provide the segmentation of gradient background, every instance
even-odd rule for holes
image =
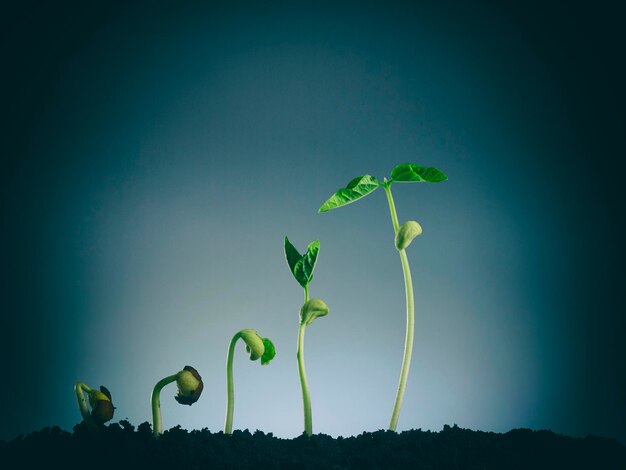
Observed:
[[[136,424],[150,419],[149,396],[156,381],[191,363],[204,376],[205,392],[192,408],[177,405],[172,384],[162,394],[164,427],[222,429],[225,409],[225,363],[228,341],[239,328],[254,328],[274,341],[279,355],[268,368],[248,360],[240,344],[235,361],[235,428],[259,429],[292,438],[304,429],[295,347],[302,290],[285,267],[282,240],[286,234],[301,251],[312,239],[321,239],[321,252],[310,294],[325,299],[332,312],[308,329],[306,358],[313,403],[314,432],[345,436],[387,427],[398,378],[404,338],[404,286],[384,193],[379,191],[353,205],[320,216],[318,206],[353,177],[366,173],[382,178],[398,163],[411,162],[441,168],[450,180],[436,185],[394,185],[400,220],[418,219],[425,232],[409,249],[417,301],[415,350],[399,428],[441,429],[444,423],[499,433],[523,426],[581,437],[589,433],[626,440],[625,296],[623,207],[624,133],[623,15],[610,3],[596,2],[584,8],[550,2],[468,6],[361,2],[314,2],[297,4],[191,3],[176,7],[137,2],[39,4],[26,2],[2,13],[2,247],[0,440],[55,424],[69,430],[80,419],[72,389],[75,380],[111,388],[118,420],[127,418]]]

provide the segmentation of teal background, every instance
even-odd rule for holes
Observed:
[[[287,269],[282,245],[285,234],[301,251],[315,238],[322,244],[310,295],[324,299],[331,313],[308,328],[306,350],[315,432],[346,436],[387,428],[401,363],[404,333],[404,288],[384,192],[378,191],[352,205],[321,215],[316,210],[331,194],[354,177],[368,172],[382,180],[396,164],[408,162],[441,168],[449,182],[393,186],[400,220],[418,220],[425,231],[409,249],[417,305],[414,357],[398,429],[440,429],[446,424],[501,433],[520,426],[580,436],[591,433],[625,440],[626,400],[623,216],[622,198],[624,73],[619,68],[625,38],[616,3],[561,7],[558,2],[477,4],[374,2],[189,3],[173,6],[151,2],[25,3],[8,8],[2,18],[2,109],[2,282],[0,440],[55,424],[69,430],[80,419],[71,387],[76,380],[111,389],[117,420],[127,418],[136,424],[150,419],[149,396],[155,382],[189,364],[197,368],[206,383],[202,398],[190,409],[174,402],[175,386],[163,390],[163,427],[222,429],[226,404],[225,363],[229,339],[241,328],[253,328],[274,341],[278,357],[267,367],[249,361],[240,345],[235,360],[235,429],[259,429],[286,438],[302,433],[302,409],[295,355],[301,289]]]

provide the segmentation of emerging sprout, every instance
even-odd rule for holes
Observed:
[[[100,390],[96,390],[92,389],[82,382],[77,382],[74,387],[81,416],[86,424],[100,426],[109,421],[113,418],[114,411],[115,407],[113,406],[110,391],[105,387],[100,385]],[[92,412],[89,411],[85,397],[86,392]]]
[[[179,404],[191,405],[199,399],[203,389],[203,383],[201,377],[195,368],[187,365],[179,372],[161,379],[155,386],[152,393],[151,399],[153,423],[153,436],[158,437],[162,432],[162,422],[160,406],[160,391],[167,385],[175,381],[177,382],[178,394],[174,397]]]
[[[176,382],[178,389],[178,394],[174,397],[178,403],[190,406],[198,400],[203,390],[203,383],[201,378],[196,369],[190,366],[185,366],[184,369],[177,374]]]
[[[285,236],[284,246],[286,261],[295,279],[304,288],[304,304],[300,310],[300,323],[297,346],[297,356],[298,368],[302,391],[304,414],[304,424],[305,432],[308,436],[312,436],[312,416],[310,392],[306,372],[304,357],[304,344],[305,330],[316,318],[328,315],[329,309],[321,299],[309,299],[309,291],[308,286],[312,277],[320,247],[320,243],[316,240],[308,245],[306,253],[302,256]]]
[[[227,406],[224,431],[225,434],[232,434],[234,406],[233,360],[235,346],[237,341],[241,338],[246,345],[246,352],[250,354],[250,360],[255,361],[261,358],[261,365],[267,365],[276,355],[275,348],[271,340],[267,338],[262,338],[255,330],[249,329],[244,329],[235,334],[230,343],[227,356]]]
[[[409,246],[413,239],[422,233],[421,226],[414,220],[399,224],[395,206],[391,191],[391,183],[400,183],[421,182],[436,183],[447,180],[447,176],[439,170],[433,167],[425,167],[413,164],[400,164],[393,169],[389,180],[385,179],[381,182],[371,175],[366,175],[355,178],[349,182],[347,186],[335,192],[319,209],[320,214],[354,202],[381,187],[385,190],[390,211],[392,223],[395,235],[395,246],[399,252],[404,276],[407,307],[406,312],[407,319],[403,359],[399,382],[389,427],[389,431],[395,431],[404,394],[409,371],[412,353],[414,333],[414,295],[408,258],[405,249]]]

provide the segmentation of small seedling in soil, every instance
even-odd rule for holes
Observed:
[[[235,334],[230,343],[227,356],[227,406],[224,431],[225,434],[232,434],[234,406],[233,360],[235,345],[240,338],[246,343],[246,350],[250,355],[250,360],[255,361],[261,358],[261,365],[267,365],[276,355],[275,348],[271,340],[267,338],[262,338],[255,330],[249,329],[244,329]]]
[[[113,406],[110,391],[105,387],[100,385],[100,390],[96,390],[92,389],[82,382],[77,382],[74,387],[80,412],[85,424],[92,427],[101,426],[106,422],[110,421],[113,417],[115,407]],[[85,397],[85,393],[87,394],[91,411],[90,413]]]
[[[160,406],[160,394],[162,389],[167,385],[175,381],[177,383],[178,393],[175,398],[178,403],[186,405],[191,405],[199,399],[203,389],[203,383],[201,377],[195,368],[186,365],[182,370],[175,374],[166,377],[157,382],[153,390],[151,397],[153,424],[153,436],[158,437],[162,432],[162,420]]]
[[[369,194],[380,187],[384,189],[387,197],[395,236],[395,246],[399,253],[404,275],[406,299],[406,330],[404,351],[399,383],[389,426],[389,431],[395,431],[396,429],[407,381],[412,354],[414,331],[414,295],[410,269],[405,249],[410,245],[414,238],[422,233],[422,227],[415,221],[407,221],[400,225],[391,191],[391,185],[396,182],[400,183],[419,182],[435,183],[447,180],[447,176],[436,168],[419,166],[414,164],[401,164],[394,168],[389,179],[385,178],[382,183],[370,175],[365,175],[352,179],[345,188],[339,190],[320,207],[319,212],[326,212],[351,203]]]
[[[287,263],[294,277],[304,290],[304,304],[300,310],[300,322],[297,345],[297,354],[298,368],[302,391],[304,414],[304,421],[305,433],[309,436],[313,435],[311,401],[304,360],[304,340],[306,327],[312,323],[316,318],[328,315],[329,309],[321,299],[309,299],[309,291],[308,286],[311,281],[321,244],[317,240],[309,244],[305,254],[301,255],[285,236],[284,247]]]

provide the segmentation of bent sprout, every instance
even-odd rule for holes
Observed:
[[[190,406],[198,400],[203,390],[203,383],[201,377],[195,368],[187,365],[180,371],[175,374],[166,377],[157,382],[154,388],[151,396],[151,400],[153,423],[153,436],[158,437],[162,432],[162,420],[160,406],[160,391],[167,385],[175,381],[177,383],[178,393],[175,398],[178,403]]]
[[[408,221],[400,225],[390,187],[394,183],[422,182],[435,183],[447,180],[447,176],[439,170],[433,167],[425,167],[412,164],[401,164],[394,168],[389,179],[385,178],[382,183],[370,175],[359,176],[350,181],[346,187],[335,192],[319,209],[320,214],[351,203],[369,194],[380,187],[384,189],[387,197],[395,238],[394,242],[400,256],[404,276],[406,301],[406,327],[404,351],[400,377],[389,427],[390,432],[396,430],[398,419],[404,396],[411,361],[414,333],[414,296],[411,275],[406,249],[416,237],[422,233],[422,227],[415,221]]]
[[[306,327],[312,323],[316,318],[327,315],[329,310],[325,303],[319,299],[309,299],[309,291],[308,286],[312,279],[321,243],[317,240],[308,245],[306,253],[301,255],[285,236],[284,246],[286,261],[295,279],[304,288],[304,304],[300,310],[300,322],[297,345],[297,357],[299,376],[301,384],[304,414],[304,431],[308,436],[312,436],[312,419],[311,400],[304,359],[304,340]]]
[[[110,421],[113,417],[115,408],[112,403],[111,394],[107,388],[101,385],[99,390],[92,389],[82,382],[77,382],[74,387],[80,412],[84,422],[89,425],[101,426],[106,422]],[[85,396],[85,392],[87,394],[91,413],[89,410]]]
[[[246,345],[246,350],[250,355],[250,360],[255,361],[261,358],[261,365],[267,365],[276,355],[275,348],[271,340],[267,338],[262,338],[255,330],[249,329],[243,329],[235,334],[230,343],[227,356],[227,406],[224,431],[225,434],[232,434],[234,406],[233,358],[236,343],[241,338]]]

